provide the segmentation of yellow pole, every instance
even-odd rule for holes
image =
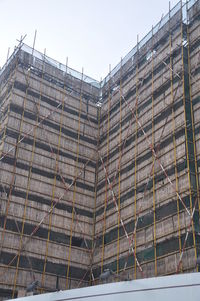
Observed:
[[[192,132],[193,140],[194,154],[195,170],[196,186],[196,190],[198,201],[199,212],[200,212],[200,208],[199,183],[198,171],[197,158],[196,144],[195,137],[194,117],[192,98],[191,83],[191,71],[190,52],[190,44],[189,27],[187,22],[187,41],[188,47],[187,45],[188,53],[188,67],[189,85],[190,104],[191,114]],[[186,8],[188,12],[188,2],[186,2]],[[196,267],[197,273],[198,271],[198,264]],[[196,256],[197,258],[197,253]]]
[[[187,126],[186,107],[185,87],[185,74],[184,55],[183,36],[183,12],[182,14],[183,9],[182,0],[181,1],[181,42],[182,40],[181,48],[182,66],[182,72],[183,90],[183,94],[184,112],[185,132],[186,148],[187,167],[188,181],[189,185],[189,189],[190,207],[190,211],[192,216],[193,206],[192,197],[192,193],[190,173],[191,173],[190,168],[190,160],[188,148],[188,143],[189,143],[188,139]],[[194,246],[195,260],[196,262],[197,257],[196,242],[194,226],[194,223],[192,219],[192,229]]]
[[[175,173],[176,187],[176,191],[177,193],[179,189],[178,182],[178,178],[177,161],[177,157],[176,152],[177,154],[176,147],[175,128],[175,118],[174,103],[175,99],[174,98],[173,79],[173,71],[172,52],[172,42],[171,23],[171,16],[170,1],[169,3],[169,39],[170,57],[170,81],[171,93],[172,111],[172,120],[173,134],[173,138],[174,156]],[[180,222],[180,216],[179,199],[177,195],[177,211],[178,229],[179,248],[179,252],[181,255],[182,247],[181,239]]]
[[[71,254],[72,238],[74,222],[74,210],[76,198],[76,183],[75,181],[73,192],[73,196],[72,213],[72,217],[70,231],[70,240],[68,258],[67,268],[66,283],[66,289],[68,289],[69,279],[70,262],[71,258]],[[75,174],[76,177],[78,173],[78,167],[79,153],[80,135],[80,125],[82,106],[82,94],[83,76],[83,69],[82,71],[81,87],[80,92],[80,101],[79,112],[78,131],[77,147],[76,154]]]
[[[153,185],[153,207],[154,225],[154,250],[155,268],[155,276],[157,276],[157,262],[156,243],[156,212],[155,187],[155,163],[154,156],[152,157],[153,161],[152,173]],[[154,134],[154,53],[153,48],[154,44],[153,39],[154,38],[153,33],[153,26],[152,28],[152,147],[154,148],[155,139]]]
[[[120,77],[120,120],[119,137],[119,158],[121,153],[122,147],[121,142],[122,144],[122,58],[121,60]],[[118,231],[117,248],[117,274],[119,274],[119,264],[120,246],[120,214],[118,214]],[[119,165],[118,180],[118,203],[119,213],[120,211],[120,207],[121,189],[121,173],[120,175],[121,168],[121,164]]]
[[[108,184],[106,179],[105,178],[106,183],[105,184],[105,195],[104,210],[103,223],[104,221],[103,230],[102,248],[101,266],[101,272],[103,272],[104,255],[105,241],[106,223],[106,213],[108,198]],[[109,82],[108,87],[109,90],[108,95],[108,105],[107,122],[107,155],[106,166],[106,170],[108,173],[109,149],[109,140],[110,122],[110,107],[111,103],[110,86],[110,82],[111,78],[109,78]],[[111,71],[111,70],[110,66],[109,69],[109,75]]]
[[[137,124],[138,116],[138,109],[137,111],[139,93],[138,92],[139,89],[138,84],[138,78],[139,68],[138,64],[139,46],[139,37],[137,34],[137,57],[136,76],[136,107],[135,112],[136,120],[135,127],[136,125],[135,136],[135,162],[134,185],[134,216],[135,222],[137,219],[137,146],[138,142],[137,138],[138,130],[138,122]],[[134,248],[135,254],[136,256],[137,248],[137,229],[132,230],[135,231],[134,240]],[[134,279],[137,279],[137,263],[135,259],[134,268]]]

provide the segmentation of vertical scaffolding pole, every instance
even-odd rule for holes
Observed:
[[[109,189],[106,177],[105,179],[105,192],[104,205],[103,228],[102,243],[102,247],[101,266],[101,272],[103,272],[104,257],[105,241],[106,223],[106,213],[108,198],[108,193]],[[110,120],[110,109],[111,101],[110,88],[110,84],[111,78],[109,78],[108,87],[108,103],[107,122],[107,149],[106,158],[107,156],[106,163],[106,171],[108,174],[109,156],[109,142]],[[111,71],[111,68],[109,65],[109,75]]]
[[[174,97],[173,78],[173,67],[172,48],[172,41],[171,22],[171,12],[170,1],[169,4],[169,42],[170,62],[170,69],[169,67],[170,75],[170,92],[171,96],[172,112],[172,123],[173,135],[173,139],[174,159],[175,173],[176,189],[177,193],[179,190],[178,179],[177,160],[176,140],[175,131],[176,126],[175,125],[175,112],[174,108],[175,104],[174,101],[175,101]],[[179,248],[179,252],[181,255],[182,245],[181,240],[180,221],[180,210],[179,201],[180,203],[178,196],[176,196],[177,200],[177,212],[178,228],[178,232]]]
[[[138,64],[139,60],[139,37],[137,34],[137,57],[136,76],[136,97],[135,116],[136,121],[135,124],[136,129],[135,132],[135,146],[134,151],[135,149],[134,158],[135,163],[134,174],[134,211],[135,229],[133,230],[134,232],[134,246],[135,256],[137,253],[137,231],[136,227],[137,215],[137,157],[138,139],[138,122],[137,124],[138,116],[138,109],[137,109],[139,94],[139,86],[138,84],[139,68]],[[134,256],[134,279],[137,279],[137,263]]]
[[[153,164],[152,171],[153,190],[153,208],[154,224],[153,229],[154,229],[153,233],[154,239],[153,238],[154,244],[154,251],[155,269],[155,276],[157,276],[157,263],[156,244],[156,205],[155,186],[155,161],[153,153],[152,155]],[[154,123],[154,43],[153,38],[154,40],[153,30],[153,26],[152,28],[152,148],[154,149],[155,142]]]
[[[188,65],[189,87],[190,101],[191,115],[192,129],[193,139],[194,155],[195,171],[196,183],[196,187],[198,202],[199,209],[200,211],[200,207],[199,188],[199,182],[198,173],[197,154],[196,147],[195,134],[194,119],[193,104],[193,100],[191,88],[191,70],[190,51],[190,34],[189,29],[188,10],[188,1],[186,2],[187,16],[187,40],[188,58]],[[198,270],[198,265],[197,268]]]
[[[69,287],[69,280],[70,264],[71,256],[72,238],[74,222],[75,209],[76,195],[76,190],[77,186],[75,181],[74,185],[73,194],[72,214],[72,215],[70,231],[70,237],[69,250],[67,264],[66,283],[66,289],[70,288]],[[77,145],[76,154],[75,173],[75,178],[78,174],[79,164],[79,156],[80,132],[81,118],[82,106],[82,102],[83,76],[83,68],[82,70],[81,82],[80,85],[81,85],[80,90],[80,103],[79,107],[78,126],[78,130]]]
[[[187,57],[188,52],[184,45],[184,41],[185,37],[183,29],[184,24],[183,21],[183,9],[184,9],[183,5],[182,0],[181,1],[181,49],[182,71],[182,79],[183,83],[182,87],[183,91],[184,116],[185,129],[186,153],[187,167],[187,171],[189,187],[190,212],[190,214],[192,214],[194,201],[194,192],[191,181],[191,174],[192,156],[194,156],[194,154],[192,154],[191,147],[191,142],[189,139],[191,135],[192,128],[191,127],[190,121],[191,117],[189,93],[187,85],[188,74],[185,72],[187,72],[186,67],[187,60],[186,55]],[[195,262],[196,262],[197,256],[196,241],[194,223],[193,219],[197,216],[196,215],[195,213],[192,220],[192,231],[194,247]],[[189,153],[190,150],[190,155]]]
[[[96,226],[95,228],[96,220],[96,205],[97,197],[98,179],[98,174],[99,170],[98,166],[99,158],[98,154],[99,150],[100,131],[100,124],[101,112],[101,108],[100,105],[97,109],[97,115],[98,127],[97,144],[97,157],[96,161],[95,178],[95,184],[94,201],[94,205],[93,222],[93,231],[92,248],[91,266],[92,268],[93,261],[94,251],[96,244],[95,240],[96,238],[95,233],[96,235]],[[91,281],[94,280],[92,276],[92,270],[91,268],[90,277],[90,283],[91,285]],[[89,123],[90,125],[90,121],[88,118]]]
[[[119,152],[121,155],[122,147],[122,60],[121,58],[120,75],[120,116],[119,139]],[[117,274],[119,274],[119,263],[120,245],[120,213],[118,216],[118,230],[117,247]],[[121,165],[120,163],[118,170],[118,202],[119,214],[120,212],[120,207],[121,189]]]
[[[189,26],[188,7],[188,1],[186,1],[187,22],[186,28],[187,32],[187,36],[188,64],[188,75],[189,89],[190,105],[191,115],[192,135],[192,141],[194,156],[194,170],[196,183],[196,187],[194,187],[194,189],[196,188],[196,192],[197,200],[199,211],[200,213],[200,204],[199,185],[198,169],[197,158],[197,153],[196,149],[195,132],[194,119],[193,104],[193,100],[191,86],[191,70],[190,51],[190,37]],[[197,231],[198,233],[199,225],[199,213],[195,212],[194,214],[194,218],[195,224],[197,224],[197,228],[196,230],[196,225],[193,227],[195,228],[195,232]],[[200,252],[200,248],[196,248],[196,253],[197,251],[196,257],[198,257]],[[199,236],[196,237],[198,245],[200,244],[200,241]],[[197,264],[196,267],[197,272],[199,271],[199,267]]]

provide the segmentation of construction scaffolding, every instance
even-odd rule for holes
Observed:
[[[147,44],[138,44],[134,56],[128,59],[103,87],[103,96],[104,102],[101,117],[102,122],[107,120],[107,128],[101,126],[100,137],[100,152],[105,163],[109,156],[109,164],[107,168],[107,177],[115,182],[108,198],[106,189],[104,168],[100,167],[98,178],[98,205],[96,211],[96,232],[99,242],[99,250],[96,255],[94,263],[97,267],[100,263],[99,252],[104,249],[104,269],[108,268],[114,271],[123,271],[125,265],[127,273],[136,278],[168,274],[183,271],[191,271],[196,269],[196,259],[199,252],[199,215],[197,207],[193,214],[194,205],[199,197],[198,155],[196,136],[198,122],[196,118],[194,103],[199,101],[199,88],[194,88],[198,81],[198,76],[192,76],[199,63],[199,25],[197,20],[199,13],[199,0],[195,4],[187,3],[182,5],[181,1],[165,18],[167,22],[161,27],[160,23],[156,26],[157,30],[152,29],[151,38],[145,39]],[[117,222],[113,193],[117,196],[116,171],[120,187],[120,202],[118,209],[125,225],[126,231]],[[130,244],[127,238],[127,233],[133,235],[134,241],[132,245],[135,250],[130,250]],[[102,225],[102,215],[106,209],[106,227]],[[191,228],[188,232],[186,246],[184,242],[187,228],[191,222]],[[119,142],[121,134],[126,146]],[[123,150],[122,161],[120,157],[120,151],[121,145]],[[120,160],[120,169],[117,169],[117,160]],[[112,93],[112,106],[108,104]],[[130,254],[127,261],[127,248]],[[111,149],[108,156],[107,148]],[[192,91],[196,90],[196,96]],[[130,131],[129,123],[132,123]]]
[[[0,74],[1,129],[0,160],[0,186],[1,196],[0,219],[0,300],[20,295],[32,281],[38,281],[38,292],[66,289],[97,284],[102,281],[100,275],[107,269],[111,272],[109,281],[150,277],[177,273],[198,271],[196,261],[200,251],[199,209],[200,123],[200,1],[191,0],[184,3],[180,2],[156,25],[144,39],[138,42],[136,46],[108,75],[101,83],[70,68],[57,62],[21,42],[7,61]]]

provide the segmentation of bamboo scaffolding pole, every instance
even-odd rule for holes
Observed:
[[[184,39],[183,32],[183,5],[182,0],[181,1],[181,29],[180,27],[181,35],[182,46],[181,49],[182,71],[182,84],[183,94],[184,112],[185,132],[186,150],[187,170],[188,179],[189,187],[190,208],[190,214],[192,229],[194,246],[195,258],[196,261],[197,257],[197,253],[196,242],[194,225],[193,220],[193,213],[194,215],[193,208],[193,193],[191,184],[191,180],[190,159],[188,145],[189,141],[188,136],[187,119],[186,104],[188,101],[186,98],[185,91],[186,88],[185,83],[185,73],[184,52],[184,44],[183,37]]]
[[[101,274],[103,271],[104,255],[105,241],[106,223],[106,213],[108,201],[108,194],[109,190],[107,181],[105,179],[105,191],[104,204],[103,223],[103,228],[102,235],[103,239],[102,242],[102,246],[101,265]],[[110,85],[110,81],[109,81],[108,100],[108,104],[107,123],[107,144],[106,149],[107,147],[106,154],[106,170],[108,173],[109,163],[109,142],[110,136],[109,138],[110,124],[110,108],[111,104]],[[111,72],[111,68],[109,65],[109,73]]]
[[[189,26],[188,13],[187,14],[187,37],[188,61],[188,68],[189,82],[189,86],[190,104],[191,115],[192,127],[193,144],[194,148],[194,156],[195,168],[196,186],[197,194],[199,209],[199,213],[200,211],[200,204],[199,187],[198,168],[197,159],[197,154],[195,136],[194,115],[193,104],[193,100],[191,86],[192,78],[193,80],[191,73],[191,69],[190,50],[190,37]],[[188,0],[186,2],[186,7],[187,13],[188,11]],[[199,59],[196,64],[197,65],[200,61]],[[199,53],[199,58],[200,58],[200,51]],[[196,69],[196,65],[195,67],[194,69]],[[198,271],[198,267],[197,265],[197,269]]]
[[[175,116],[174,105],[175,101],[173,84],[173,80],[174,76],[173,69],[172,49],[172,41],[173,43],[171,28],[171,21],[170,17],[171,13],[170,1],[169,3],[169,37],[170,65],[170,91],[171,95],[172,111],[172,120],[173,136],[174,156],[175,173],[176,187],[176,191],[179,191],[178,175],[177,164],[177,149],[175,133],[176,128],[175,123]],[[181,240],[180,221],[180,209],[179,200],[177,196],[177,213],[178,229],[179,249],[180,254],[181,252],[182,243]],[[180,81],[179,83],[182,83],[182,77]]]
[[[122,79],[121,81],[122,75],[122,60],[121,58],[120,75],[120,119],[119,136],[119,154],[121,153],[122,143],[122,100],[121,96],[122,90]],[[117,248],[117,276],[119,273],[119,263],[120,245],[120,217],[118,214],[118,231]],[[120,214],[121,198],[121,171],[120,169],[121,165],[119,165],[118,174],[118,204],[119,212]]]
[[[73,227],[74,221],[74,210],[76,199],[76,182],[74,183],[73,196],[73,204],[71,225],[70,234],[70,239],[69,252],[67,261],[67,265],[66,284],[66,289],[68,289],[69,283],[70,262],[71,256],[72,238]],[[80,92],[80,101],[79,112],[78,131],[77,144],[76,155],[75,174],[75,176],[78,172],[79,166],[79,152],[80,134],[80,121],[82,109],[82,98],[83,72],[83,68],[82,71],[81,83]]]

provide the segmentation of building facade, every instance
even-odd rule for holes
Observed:
[[[108,281],[119,281],[126,278],[135,279],[186,272],[198,271],[196,261],[200,251],[199,238],[199,200],[200,132],[200,91],[199,87],[200,55],[200,1],[191,0],[184,4],[178,3],[152,30],[110,73],[101,83],[57,62],[22,43],[17,48],[1,71],[0,78],[1,123],[0,170],[1,205],[0,210],[0,295],[2,299],[15,297],[32,282],[39,281],[38,292],[73,288],[97,284],[102,281],[100,275],[108,268],[112,273]]]

